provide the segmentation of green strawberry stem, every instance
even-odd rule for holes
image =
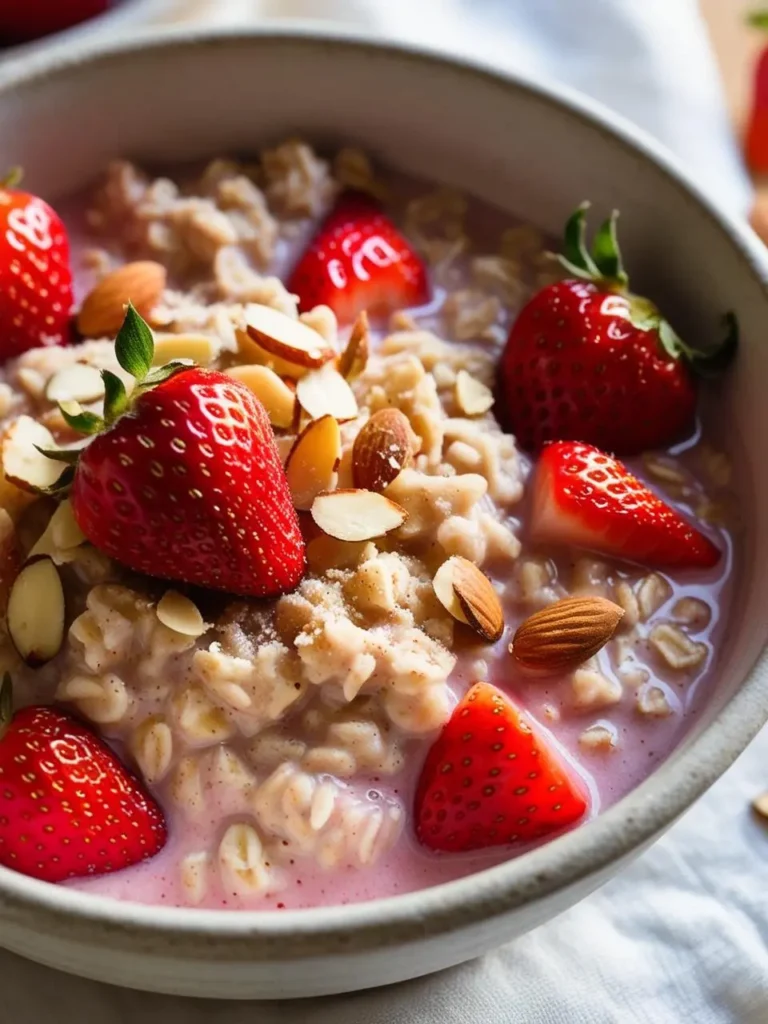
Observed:
[[[11,189],[15,188],[21,183],[23,176],[22,168],[18,166],[11,166],[0,180],[0,187],[7,189]]]
[[[566,223],[563,242],[563,253],[556,257],[562,266],[575,277],[589,281],[603,289],[624,296],[629,304],[629,320],[636,328],[643,331],[655,330],[662,348],[671,358],[684,360],[693,372],[701,376],[712,376],[722,371],[734,357],[738,343],[738,326],[735,314],[729,312],[725,317],[727,332],[724,341],[710,351],[697,350],[686,344],[651,301],[630,291],[628,275],[624,268],[617,233],[618,211],[614,210],[593,236],[591,250],[586,241],[586,215],[590,205],[586,200],[574,212]],[[768,10],[765,23],[768,28]]]
[[[763,29],[768,29],[768,9],[759,9],[747,14],[747,22],[750,26]]]
[[[1,740],[11,723],[13,716],[13,688],[12,679],[9,672],[5,672],[0,687],[0,738]]]

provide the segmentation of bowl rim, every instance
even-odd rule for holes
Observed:
[[[328,954],[338,947],[349,953],[388,946],[466,928],[542,900],[580,882],[599,884],[600,876],[613,862],[631,858],[674,822],[729,767],[768,719],[768,646],[757,657],[737,690],[708,727],[613,807],[585,825],[502,864],[429,888],[355,904],[294,910],[212,910],[136,904],[43,882],[0,867],[0,905],[47,915],[48,920],[101,926],[119,944],[126,935],[191,940],[183,945],[185,955],[195,955],[195,941],[205,959],[252,959],[255,951],[282,958]],[[0,66],[0,103],[10,90],[55,79],[82,65],[97,66],[131,54],[232,46],[278,44],[331,47],[385,53],[398,60],[440,67],[453,73],[492,81],[497,87],[528,95],[569,114],[661,171],[680,193],[681,202],[694,202],[715,226],[745,271],[768,292],[768,259],[751,230],[723,211],[665,147],[622,116],[569,87],[536,80],[523,71],[502,68],[478,58],[447,52],[438,47],[387,38],[374,39],[362,31],[315,21],[290,20],[242,28],[201,26],[138,30],[114,42],[91,37],[64,51],[58,47],[6,60]]]

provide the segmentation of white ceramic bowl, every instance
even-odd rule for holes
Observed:
[[[35,960],[100,980],[160,991],[230,998],[304,996],[358,989],[418,976],[469,959],[541,923],[580,899],[615,874],[665,830],[730,764],[768,716],[768,659],[761,655],[768,631],[768,480],[762,448],[753,442],[768,431],[764,383],[768,378],[766,259],[753,237],[713,208],[678,167],[648,139],[612,115],[565,92],[455,60],[335,34],[323,36],[294,27],[284,32],[190,34],[120,43],[107,49],[36,55],[23,65],[0,68],[0,153],[25,167],[28,185],[51,199],[83,185],[114,155],[177,160],[251,148],[298,130],[327,141],[354,140],[399,169],[459,186],[554,231],[578,201],[590,196],[602,210],[621,208],[623,241],[637,288],[660,300],[693,338],[713,338],[720,313],[734,308],[742,324],[743,346],[719,407],[734,445],[743,447],[744,506],[747,516],[745,568],[717,690],[693,737],[638,789],[593,823],[499,867],[429,890],[354,906],[274,913],[205,911],[129,905],[42,883],[0,868],[0,943]]]

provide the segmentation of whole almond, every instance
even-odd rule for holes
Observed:
[[[433,581],[433,588],[438,599],[454,618],[467,624],[486,640],[494,643],[501,637],[504,627],[503,611],[498,597],[488,577],[473,563],[459,555],[450,557],[438,570]]]
[[[130,301],[143,317],[148,318],[153,308],[158,302],[165,287],[167,275],[166,270],[162,265],[153,261],[137,261],[125,265],[109,273],[93,288],[84,301],[77,318],[77,328],[84,337],[101,337],[115,335],[123,322],[126,304]]]
[[[518,627],[509,650],[521,668],[538,674],[556,674],[573,670],[593,656],[611,639],[625,611],[609,600],[596,596],[569,597],[556,602],[533,614]]]
[[[413,448],[411,427],[407,418],[399,409],[387,408],[375,413],[362,428],[354,442],[352,456],[352,475],[356,487],[380,492],[397,477],[402,469],[410,462]]]

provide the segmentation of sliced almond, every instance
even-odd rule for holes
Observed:
[[[2,443],[2,466],[4,474],[8,481],[20,488],[33,493],[49,487],[57,481],[63,470],[63,464],[41,454],[36,447],[55,448],[56,443],[47,428],[29,416],[23,415],[12,422],[5,433]]]
[[[333,416],[327,415],[311,422],[297,438],[286,460],[285,471],[295,508],[309,511],[318,495],[331,490],[335,484],[336,473],[342,452],[341,434],[338,423]]]
[[[42,534],[29,552],[30,559],[40,555],[51,555],[57,563],[72,559],[59,557],[63,554],[70,553],[74,556],[74,550],[85,542],[86,538],[75,519],[70,501],[68,499],[61,502],[54,512]]]
[[[474,416],[483,414],[491,408],[494,402],[493,393],[487,386],[462,369],[456,374],[455,389],[456,400],[460,410],[467,416]]]
[[[87,402],[99,400],[104,397],[104,384],[99,370],[94,366],[78,363],[60,370],[51,377],[46,388],[46,397],[50,402],[70,401]]]
[[[768,821],[768,791],[767,791],[753,799],[752,804],[752,808],[757,815],[766,821]]]
[[[180,334],[156,334],[154,341],[153,366],[160,366],[175,360],[188,360],[202,366],[208,366],[216,357],[218,353],[218,346],[214,338],[208,335],[192,333]]]
[[[303,410],[313,419],[317,419],[328,414],[332,415],[340,422],[354,419],[358,413],[357,401],[348,383],[333,364],[329,363],[319,369],[310,371],[297,382],[297,398]]]
[[[290,428],[294,422],[297,402],[295,391],[270,368],[262,365],[246,364],[229,368],[226,373],[245,384],[264,406],[273,427],[284,429]]]
[[[5,509],[0,509],[0,615],[5,614],[11,589],[20,569],[22,562],[22,554],[16,529],[10,516]]]
[[[283,379],[296,381],[308,373],[310,368],[293,363],[267,352],[243,330],[236,329],[235,334],[239,355],[243,363],[267,366]]]
[[[143,317],[148,318],[161,296],[166,284],[167,274],[165,267],[155,261],[137,261],[125,265],[109,273],[97,284],[84,301],[77,318],[77,328],[84,337],[101,337],[115,335],[122,324],[128,302],[132,302],[136,309]]]
[[[313,520],[323,532],[337,539],[347,541],[359,541],[370,540],[384,535],[401,526],[408,519],[406,510],[381,494],[363,489],[348,489],[320,495],[313,502],[311,512]]]
[[[206,625],[198,608],[190,599],[174,590],[168,590],[157,604],[156,614],[159,621],[168,628],[178,633],[196,638],[203,635],[206,630]]]
[[[58,570],[50,558],[43,556],[26,563],[14,581],[8,600],[7,621],[9,635],[20,656],[31,668],[40,666],[54,657],[61,648],[64,636],[65,608],[64,592]]]
[[[411,427],[407,418],[399,409],[387,408],[375,413],[363,427],[355,439],[352,456],[352,473],[355,486],[374,491],[383,491],[411,461],[413,448]]]
[[[286,314],[267,306],[251,304],[246,308],[246,330],[249,336],[267,352],[296,365],[311,368],[318,368],[335,356],[335,350],[319,333],[300,321],[293,319]]]
[[[553,603],[529,617],[518,627],[509,650],[520,667],[538,674],[556,674],[574,670],[598,652],[613,635],[625,611],[613,602],[598,596],[569,597]]]
[[[480,569],[466,558],[457,555],[450,558],[440,566],[433,580],[433,589],[440,602],[455,619],[468,625],[489,642],[495,642],[501,637],[504,627],[503,613],[499,599],[490,581]]]
[[[338,370],[345,379],[350,380],[362,373],[365,368],[370,353],[370,334],[367,313],[363,310],[358,316],[354,324],[345,349],[338,361]]]

